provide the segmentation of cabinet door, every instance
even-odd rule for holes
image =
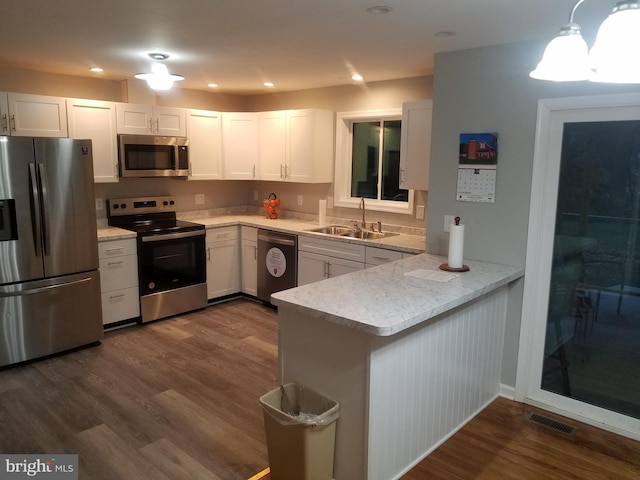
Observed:
[[[68,137],[66,103],[64,98],[44,96],[8,93],[9,124],[10,134],[18,136],[53,137]]]
[[[69,132],[69,137],[79,139],[92,139],[94,174],[94,181],[98,183],[113,182],[118,182],[118,166],[116,112],[114,103],[98,101],[75,99],[67,99],[67,108]]]
[[[259,114],[259,153],[260,179],[264,180],[279,181],[285,181],[286,165],[285,111],[275,111],[273,112],[264,112]]]
[[[334,138],[335,134],[334,121],[334,113],[328,110],[308,109],[287,111],[287,168],[286,177],[287,181],[306,183],[328,183],[333,181],[334,151]]]
[[[186,110],[181,108],[165,107],[153,107],[153,131],[154,135],[185,137],[187,136],[186,117]]]
[[[258,166],[258,118],[256,113],[223,113],[223,159],[225,175],[225,179],[256,179],[256,174]]]
[[[365,268],[364,264],[360,262],[356,262],[348,260],[336,258],[329,258],[328,273],[330,278],[354,272]]]
[[[315,119],[314,110],[296,110],[287,112],[287,163],[285,176],[288,181],[309,183],[314,181],[314,154],[313,149],[315,145],[314,133]]]
[[[400,162],[400,187],[404,189],[428,190],[432,121],[432,102],[430,101],[409,102],[403,103]]]
[[[208,298],[211,299],[240,292],[241,287],[240,276],[240,253],[238,235],[238,227],[221,227],[207,230],[207,284]]]
[[[117,134],[149,135],[153,134],[153,124],[152,120],[153,114],[153,106],[122,103],[116,104],[117,122]]]
[[[300,286],[312,283],[328,278],[328,265],[327,258],[331,258],[325,256],[303,251],[298,251],[298,286]]]
[[[221,119],[221,114],[218,112],[198,110],[187,110],[187,126],[189,142],[190,175],[189,180],[199,180],[222,179],[222,141],[221,134],[222,130]]]
[[[257,296],[257,242],[246,240],[243,237],[242,244],[241,260],[242,266],[242,292],[253,296]]]

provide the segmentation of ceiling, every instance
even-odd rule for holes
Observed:
[[[216,82],[220,92],[248,95],[273,91],[287,91],[350,84],[352,73],[361,73],[366,81],[379,81],[433,74],[433,53],[516,42],[551,38],[568,18],[575,0],[203,0],[16,0],[2,4],[0,65],[114,80],[132,79],[135,73],[149,72],[151,61],[144,55],[152,51],[171,54],[166,64],[170,72],[186,76],[178,88],[209,90],[208,83]],[[597,26],[610,12],[614,0],[590,0],[578,8],[574,21],[580,24],[587,42],[594,36]],[[384,4],[392,9],[388,14],[370,14],[366,8]],[[88,70],[97,66],[104,68],[104,73],[94,74]],[[262,84],[267,80],[276,86],[268,90]],[[452,32],[456,34],[438,36],[438,32]]]

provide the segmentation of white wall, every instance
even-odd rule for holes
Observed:
[[[562,97],[640,91],[640,86],[609,86],[583,82],[562,84],[529,79],[528,74],[540,60],[545,44],[537,42],[506,45],[440,54],[436,56],[433,92],[434,100],[430,182],[427,224],[427,252],[447,254],[448,234],[443,233],[443,214],[459,215],[465,225],[465,258],[522,266],[525,262],[532,166],[536,128],[537,104],[540,98]],[[459,202],[455,199],[457,176],[459,133],[498,132],[498,162],[495,204]],[[522,280],[510,290],[503,359],[502,382],[507,385],[515,386],[523,286]]]

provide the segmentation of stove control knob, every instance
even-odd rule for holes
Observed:
[[[172,200],[168,203],[170,203],[170,205],[174,205],[175,202]]]
[[[123,202],[120,206],[120,208],[125,209],[126,209],[127,205],[124,203]]]
[[[114,209],[118,209],[119,208],[119,204],[114,204],[113,207]]]
[[[150,282],[148,285],[148,288],[151,290],[155,289],[155,284],[154,282]]]
[[[163,203],[164,206],[167,206],[168,204],[167,200],[166,202],[165,200]]]

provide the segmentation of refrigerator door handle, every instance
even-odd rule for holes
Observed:
[[[47,174],[45,166],[43,163],[39,163],[38,166],[42,198],[43,233],[44,255],[50,255],[50,227],[49,222],[50,214],[49,212],[50,206],[48,190]]]
[[[41,239],[42,235],[41,228],[41,222],[40,205],[38,193],[38,187],[35,164],[31,163],[29,165],[29,178],[31,198],[31,214],[32,228],[35,251],[35,255],[38,257],[42,256],[41,245]]]
[[[38,294],[60,288],[67,287],[91,281],[93,279],[90,277],[86,277],[84,278],[64,283],[60,283],[47,286],[39,287],[31,289],[23,290],[12,290],[4,291],[0,290],[0,297],[8,297],[28,295]]]

